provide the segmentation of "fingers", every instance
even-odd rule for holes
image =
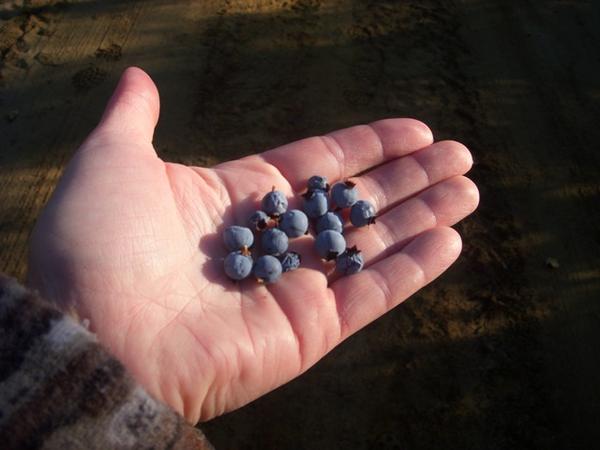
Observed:
[[[416,238],[402,250],[376,263],[357,274],[341,278],[331,285],[335,298],[339,318],[341,339],[344,339],[394,307],[444,272],[457,258],[461,250],[461,240],[457,232],[450,228],[440,227],[428,231]]]
[[[367,266],[393,253],[414,237],[434,227],[451,226],[470,214],[476,209],[479,201],[479,193],[474,183],[466,177],[456,176],[432,186],[415,197],[402,203],[378,217],[376,224],[362,228],[351,228],[345,233],[348,246],[356,245],[361,252]]]
[[[356,126],[336,131],[324,136],[307,138],[249,158],[259,158],[276,167],[288,181],[295,192],[304,191],[307,179],[313,175],[324,175],[331,183],[357,174],[391,159],[411,153],[432,143],[433,141],[432,133],[426,125],[414,119],[397,119],[382,120],[366,125]]]
[[[111,98],[108,103],[98,126],[91,136],[116,137],[129,139],[133,142],[148,143],[152,142],[153,133],[159,117],[159,96],[157,88],[151,78],[141,69],[134,67],[129,67],[124,72]]]
[[[360,198],[371,201],[379,215],[389,207],[445,179],[468,172],[473,162],[471,154],[465,146],[457,142],[451,141],[440,141],[402,158],[391,161],[351,180],[356,183]]]

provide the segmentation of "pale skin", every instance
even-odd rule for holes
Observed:
[[[236,409],[300,375],[346,338],[408,298],[447,269],[460,256],[461,237],[450,227],[474,211],[479,201],[477,187],[464,176],[473,162],[467,147],[453,141],[435,142],[427,126],[413,119],[387,119],[296,142],[259,154],[207,168],[162,162],[151,143],[159,112],[158,89],[141,69],[129,68],[124,74],[100,122],[74,155],[37,223],[31,238],[28,283],[62,308],[89,322],[101,343],[120,359],[139,383],[194,424]],[[362,273],[342,278],[332,274],[332,264],[320,261],[312,247],[312,235],[294,241],[293,247],[303,255],[303,268],[286,274],[276,284],[264,285],[250,279],[235,283],[227,279],[221,265],[226,252],[219,237],[224,226],[243,224],[272,185],[286,194],[295,207],[310,175],[324,175],[332,182],[349,178],[357,184],[361,198],[372,202],[379,214],[377,225],[346,231],[347,242],[361,249],[366,263]]]

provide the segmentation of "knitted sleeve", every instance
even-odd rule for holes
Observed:
[[[27,290],[15,281],[0,274],[0,448],[7,449],[208,449],[213,448],[199,430],[187,424],[183,418],[166,406],[153,398],[129,376],[122,364],[107,353],[87,330],[44,301],[35,293]]]

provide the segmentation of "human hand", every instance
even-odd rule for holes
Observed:
[[[99,124],[74,155],[36,225],[31,239],[28,282],[48,299],[90,321],[92,331],[148,391],[195,423],[240,407],[304,372],[344,339],[391,309],[446,270],[460,254],[462,240],[450,227],[477,208],[478,192],[473,182],[461,176],[470,169],[473,160],[464,145],[448,141],[434,143],[428,127],[412,119],[391,119],[302,140],[267,152],[218,165],[211,169],[162,162],[151,143],[159,111],[158,91],[149,77],[138,68],[126,70]],[[244,223],[272,185],[287,194],[293,207],[309,176],[316,174],[327,176],[331,183],[349,177],[357,183],[361,198],[371,200],[379,214],[377,225],[347,231],[347,242],[362,250],[366,267],[361,273],[339,279],[329,273],[332,265],[321,262],[312,247],[313,236],[304,236],[291,242],[304,258],[301,269],[285,274],[277,283],[265,286],[248,279],[237,284],[227,279],[222,268],[223,247],[220,233],[225,226]]]

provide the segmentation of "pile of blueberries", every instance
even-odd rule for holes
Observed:
[[[342,214],[344,209],[350,208],[349,218],[353,226],[362,227],[375,223],[376,215],[372,204],[363,200],[358,200],[358,191],[351,181],[337,183],[330,188],[326,178],[321,176],[312,176],[308,181],[303,210],[288,210],[288,201],[283,193],[274,189],[262,198],[262,209],[253,213],[249,220],[249,227],[231,226],[224,230],[223,237],[226,248],[230,251],[224,261],[224,269],[228,277],[234,280],[241,280],[253,274],[260,282],[275,283],[283,273],[297,269],[301,262],[301,257],[297,252],[288,251],[289,238],[296,238],[309,233],[309,219],[313,220],[313,226],[316,232],[315,248],[320,257],[327,261],[336,260],[336,269],[340,274],[348,275],[359,272],[363,268],[364,260],[356,246],[348,249],[343,235],[344,221]],[[253,232],[260,233],[261,246],[263,254],[254,261],[250,249],[255,241]]]

